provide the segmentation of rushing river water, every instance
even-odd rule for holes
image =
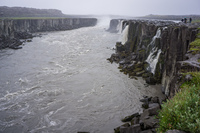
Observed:
[[[138,80],[130,79],[125,75],[119,72],[117,68],[118,64],[110,64],[106,59],[115,51],[111,50],[119,36],[118,34],[110,33],[106,32],[102,27],[96,26],[97,27],[82,28],[74,30],[48,33],[42,36],[34,38],[32,42],[24,44],[23,49],[17,50],[6,49],[0,51],[0,132],[11,133],[75,133],[79,131],[86,131],[92,133],[113,133],[113,129],[121,124],[120,119],[126,116],[141,110],[141,104],[139,100],[143,95],[147,95],[151,96],[160,94],[160,91],[151,87],[145,87],[143,79]]]

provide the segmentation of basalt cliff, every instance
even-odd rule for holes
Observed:
[[[190,43],[195,40],[197,34],[199,30],[199,24],[190,24],[178,23],[167,21],[136,20],[114,20],[116,19],[112,20],[111,19],[109,31],[122,33],[122,37],[120,41],[116,43],[116,53],[112,54],[108,61],[115,62],[119,63],[119,67],[120,71],[130,76],[130,78],[137,78],[134,76],[141,76],[145,79],[148,84],[161,84],[163,93],[168,97],[172,97],[178,90],[181,83],[181,72],[186,71],[200,71],[200,63],[198,62],[199,56],[195,57],[190,53],[193,51],[189,51]]]
[[[10,47],[8,48],[18,49],[22,42],[18,39],[26,39],[31,38],[33,37],[32,33],[40,32],[53,31],[60,31],[76,29],[76,28],[92,26],[96,25],[97,21],[97,19],[93,18],[57,18],[47,19],[43,18],[45,19],[1,19],[0,22],[0,49]]]

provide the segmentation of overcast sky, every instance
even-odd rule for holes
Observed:
[[[196,14],[200,15],[200,0],[0,0],[0,6],[7,6],[11,7],[15,6],[26,7],[30,7],[44,9],[57,9],[61,10],[64,14],[91,14],[116,15],[135,16],[139,16],[152,14],[163,15],[185,15]]]

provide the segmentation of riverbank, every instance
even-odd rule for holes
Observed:
[[[200,56],[198,55],[199,47],[199,43],[197,43],[195,39],[200,34],[196,34],[200,31],[198,30],[199,24],[192,24],[176,23],[168,21],[162,21],[140,20],[112,20],[114,25],[110,27],[111,32],[121,32],[118,27],[121,23],[123,29],[121,42],[116,42],[116,52],[108,59],[111,63],[115,62],[119,63],[119,70],[125,74],[128,74],[130,78],[137,78],[137,76],[141,76],[145,79],[147,84],[160,84],[162,85],[161,89],[165,95],[169,98],[173,98],[175,94],[181,90],[181,86],[183,83],[183,81],[188,81],[187,77],[182,74],[183,72],[200,71],[199,66],[199,61]],[[156,132],[154,125],[162,124],[157,122],[157,124],[150,126],[152,127],[145,126],[146,128],[142,127],[144,126],[144,120],[136,123],[137,125],[126,125],[120,127],[120,131],[123,132],[128,133],[132,131],[136,133],[141,132]],[[176,128],[175,124],[169,127],[168,123],[166,121],[165,125],[168,129],[177,129],[181,130],[181,128]],[[152,117],[146,117],[146,121],[154,124],[154,120],[149,119]],[[140,114],[140,118],[148,111],[144,110],[144,113]],[[165,104],[161,106],[163,107],[169,108]],[[191,81],[193,78],[193,76],[189,76]],[[192,84],[188,89],[192,87],[195,84]],[[193,124],[188,121],[187,122],[189,124]],[[164,113],[165,116],[169,115]],[[159,131],[164,131],[159,129]],[[198,132],[198,125],[197,130]]]

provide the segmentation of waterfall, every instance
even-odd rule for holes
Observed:
[[[146,60],[146,62],[148,62],[150,66],[148,67],[150,67],[150,71],[154,74],[155,74],[155,71],[158,60],[161,53],[162,52],[160,48],[158,51],[158,49],[155,45],[156,40],[158,37],[159,39],[161,35],[161,31],[159,27],[158,29],[155,36],[152,38],[152,40],[148,46],[147,48],[148,50],[151,45],[152,49],[153,50],[151,50],[149,55]]]
[[[155,44],[156,38],[160,38],[161,34],[161,32],[160,28],[158,28],[156,34],[152,39],[152,40],[148,46],[147,48],[149,48],[149,46],[154,46]]]
[[[128,41],[128,39],[129,25],[126,25],[126,26],[122,32],[120,38],[117,40],[122,43],[121,44],[125,45],[124,44]]]
[[[117,27],[118,34],[121,34],[123,29],[123,20],[119,20],[119,23]]]
[[[146,62],[148,62],[150,66],[148,67],[150,67],[150,71],[154,74],[155,74],[155,71],[158,60],[161,53],[162,52],[161,49],[157,50],[157,48],[156,48],[152,49],[152,50],[147,59]]]

